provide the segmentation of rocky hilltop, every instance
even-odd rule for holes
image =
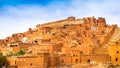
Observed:
[[[82,19],[75,19],[75,17],[68,17],[67,19],[56,21],[54,22],[45,23],[45,24],[38,24],[38,25],[36,25],[36,28],[34,28],[32,29],[32,28],[29,28],[29,30],[23,33],[16,33],[16,34],[14,34],[11,37],[8,37],[6,39],[2,39],[0,40],[0,45],[4,46],[5,45],[6,46],[8,43],[12,43],[12,42],[18,42],[18,41],[20,42],[21,41],[26,38],[26,41],[25,42],[34,42],[35,40],[37,40],[37,39],[45,39],[45,40],[50,40],[49,42],[51,42],[51,43],[60,43],[61,42],[61,43],[64,43],[65,41],[68,41],[69,38],[69,41],[72,40],[76,41],[76,43],[81,43],[82,45],[83,43],[89,42],[88,46],[91,43],[91,44],[99,44],[100,46],[108,41],[109,41],[110,37],[113,35],[114,36],[114,35],[117,36],[116,34],[118,34],[120,31],[119,31],[119,28],[117,28],[117,25],[108,25],[106,24],[106,20],[104,18],[100,17],[98,18],[98,20],[95,18],[94,17],[87,17]],[[112,37],[113,39],[110,40],[115,40],[115,37]],[[116,33],[113,35],[113,33]],[[117,39],[118,37],[116,37]],[[89,41],[87,41],[88,39]],[[60,40],[62,40],[60,41]],[[64,40],[66,40],[64,41]],[[119,36],[119,35],[118,35]],[[109,37],[108,36],[109,36]],[[56,40],[56,41],[55,41]]]
[[[10,37],[8,37],[5,39],[1,39],[0,41],[0,45],[3,46],[8,46],[6,45],[14,42],[21,42],[23,41],[27,43],[33,43],[33,42],[38,40],[39,39],[47,41],[50,43],[60,43],[67,44],[65,43],[69,44],[74,43],[76,45],[88,45],[101,46],[101,47],[112,38],[111,41],[116,40],[118,40],[115,38],[118,38],[119,34],[118,36],[115,34],[118,34],[120,32],[118,27],[116,26],[118,25],[107,25],[105,19],[101,17],[100,17],[97,19],[93,17],[88,17],[81,19],[75,19],[75,17],[69,17],[66,19],[53,22],[46,23],[44,24],[40,24],[36,25],[36,28],[31,29],[30,27],[29,30],[23,33],[18,33],[14,34]],[[116,36],[117,36],[117,37],[113,37]]]
[[[97,19],[93,17],[86,17],[81,19],[77,19],[74,17],[69,17],[66,19],[47,23],[43,24],[39,24],[34,28],[29,28],[28,31],[22,33],[18,33],[14,34],[10,37],[5,38],[0,40],[0,51],[5,55],[16,56],[16,52],[23,50],[25,50],[26,54],[20,57],[18,55],[16,59],[12,58],[8,58],[9,64],[10,62],[10,66],[18,66],[18,68],[23,68],[25,67],[23,66],[28,66],[24,68],[29,68],[31,67],[31,66],[40,68],[44,68],[51,67],[51,68],[56,67],[61,67],[62,65],[66,65],[71,66],[71,64],[78,64],[76,63],[84,64],[95,63],[93,64],[99,63],[105,64],[112,61],[113,64],[118,64],[118,58],[115,57],[115,55],[119,53],[119,51],[115,46],[114,50],[112,49],[114,46],[113,47],[108,45],[108,43],[118,41],[120,37],[120,27],[119,29],[117,25],[110,25],[106,24],[106,22],[105,18],[99,17]],[[110,52],[114,52],[115,50],[115,54]],[[15,62],[15,64],[11,64],[11,63]],[[116,50],[118,50],[117,53],[116,54]],[[22,61],[23,63],[20,62]],[[115,60],[116,58],[116,62]]]

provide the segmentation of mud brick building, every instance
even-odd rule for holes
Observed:
[[[6,48],[9,47],[13,48],[18,47],[16,48],[24,49],[26,52],[26,54],[22,56],[16,56],[16,58],[9,57],[8,60],[10,63],[9,67],[10,66],[21,68],[31,68],[29,67],[36,68],[51,68],[58,67],[62,65],[69,65],[76,64],[80,63],[81,64],[100,63],[105,64],[109,62],[111,62],[115,65],[120,65],[119,59],[120,59],[119,53],[120,51],[119,43],[114,44],[110,44],[115,39],[116,39],[114,35],[116,35],[118,29],[117,25],[110,25],[106,24],[106,22],[105,18],[99,17],[97,19],[93,17],[86,17],[81,19],[77,19],[74,17],[69,17],[66,19],[47,23],[43,24],[39,24],[34,28],[29,28],[28,31],[22,33],[18,33],[14,34],[10,37],[5,38],[0,40],[0,45],[1,45],[0,49],[4,54],[5,48],[4,50],[3,52],[2,47]]]

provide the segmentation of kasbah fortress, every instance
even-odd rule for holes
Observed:
[[[10,55],[7,57],[7,61],[9,62],[9,64],[8,68],[120,68],[120,29],[116,24],[114,25],[110,25],[106,24],[106,22],[105,18],[99,17],[98,18],[92,17],[85,17],[81,19],[77,19],[74,17],[68,17],[68,18],[61,20],[56,21],[43,24],[39,24],[34,28],[29,28],[28,31],[21,33],[12,34],[10,37],[6,37],[5,39],[0,39],[0,52],[4,55]],[[17,52],[21,50],[24,50],[26,54],[17,56],[18,55],[12,55],[12,53],[16,53]]]

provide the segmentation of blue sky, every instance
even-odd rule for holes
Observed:
[[[98,17],[105,17],[107,22],[107,24],[118,24],[119,27],[120,25],[120,8],[120,4],[119,0],[0,0],[0,38],[6,38],[4,37],[9,36],[14,33],[24,32],[28,30],[29,27],[33,28],[36,26],[34,25],[41,24],[46,23],[46,22],[58,20],[66,18],[69,16],[75,16],[76,18],[80,18],[93,16],[97,18]]]

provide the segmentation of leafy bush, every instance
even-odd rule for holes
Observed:
[[[20,50],[20,51],[13,53],[14,52],[9,52],[9,55],[8,53],[7,57],[16,56],[20,56],[25,54],[25,51],[24,50]]]

